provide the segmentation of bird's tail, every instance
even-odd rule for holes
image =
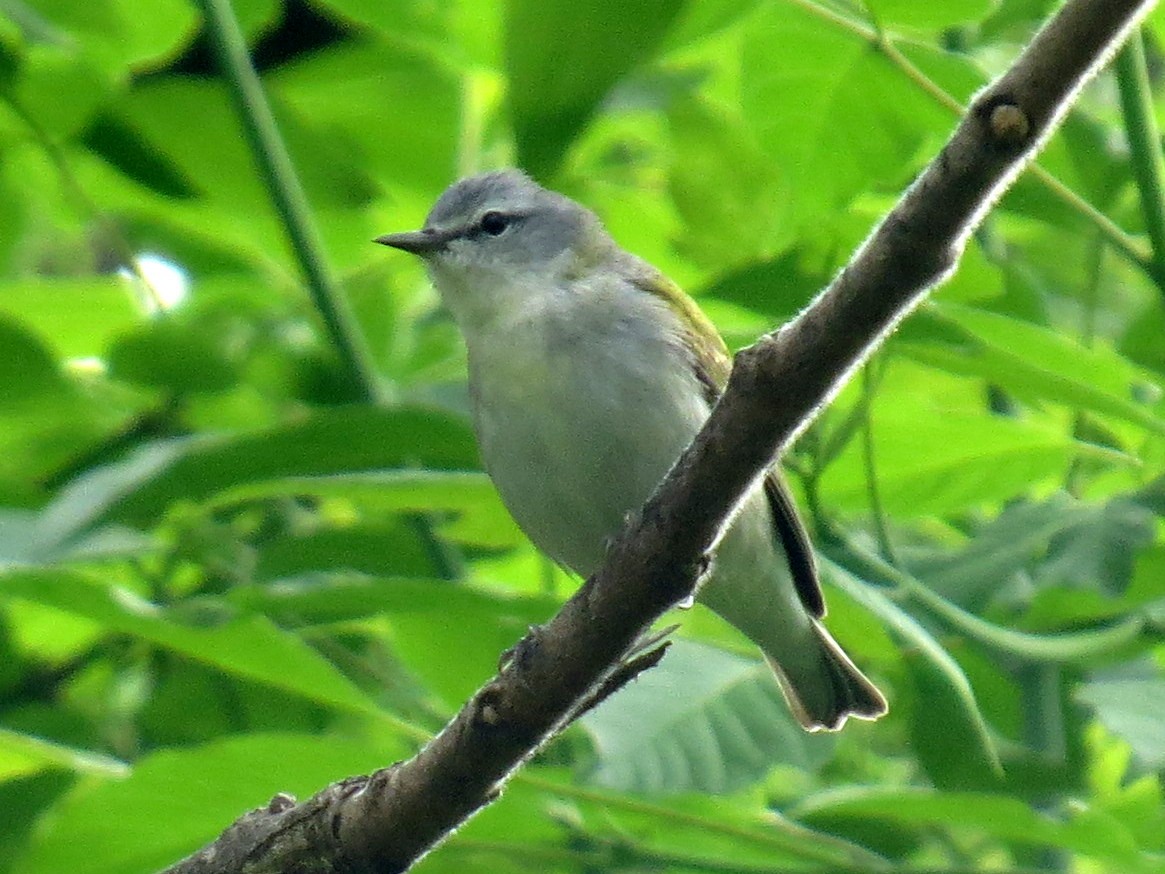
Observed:
[[[814,633],[819,644],[820,662],[817,670],[795,680],[788,675],[774,659],[766,656],[766,660],[774,672],[786,700],[797,721],[808,731],[839,730],[848,717],[870,720],[877,719],[888,711],[886,699],[873,683],[858,669],[824,627],[817,620],[812,620]]]

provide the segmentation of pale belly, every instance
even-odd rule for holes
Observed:
[[[494,349],[484,353],[485,361],[471,359],[471,367],[479,367],[475,397],[476,426],[485,464],[508,509],[533,542],[553,559],[585,576],[599,567],[609,539],[619,532],[627,512],[639,509],[709,414],[695,377],[684,370],[664,341],[647,342],[635,337],[637,365],[626,364],[627,350],[619,345],[633,340],[617,334],[589,343],[585,351],[576,344],[549,352],[515,342],[501,362]]]

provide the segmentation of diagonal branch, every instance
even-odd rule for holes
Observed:
[[[299,806],[280,796],[267,809],[248,814],[208,848],[170,869],[171,874],[239,871],[402,872],[501,792],[506,779],[573,715],[580,704],[610,677],[650,623],[694,590],[726,518],[778,451],[789,444],[879,343],[933,286],[951,273],[970,233],[1066,110],[1078,89],[1098,69],[1151,4],[1150,0],[1071,0],[1031,43],[1008,72],[980,94],[950,140],[830,286],[793,322],[738,354],[729,386],[703,430],[609,551],[606,562],[549,623],[533,630],[511,653],[502,671],[415,758],[371,775],[341,781]]]

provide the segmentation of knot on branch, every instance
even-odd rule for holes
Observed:
[[[781,360],[781,354],[788,346],[787,332],[790,325],[786,324],[775,331],[760,337],[751,344],[738,350],[733,357],[733,365],[730,377],[730,388],[747,396],[762,398],[771,397],[779,387],[772,382],[772,363]]]
[[[1008,95],[999,95],[985,103],[979,111],[980,118],[985,119],[989,145],[996,151],[1008,153],[1020,151],[1029,145],[1033,126],[1028,114]]]
[[[268,803],[266,810],[267,814],[280,814],[296,806],[297,800],[292,794],[281,792],[273,796]]]

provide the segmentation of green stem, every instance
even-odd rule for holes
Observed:
[[[314,223],[307,199],[249,56],[246,44],[229,0],[200,0],[215,51],[238,108],[252,150],[306,279],[310,294],[352,384],[357,387],[364,400],[379,403],[385,400],[384,390],[357,322],[326,261],[320,236]]]
[[[849,555],[861,565],[855,572],[889,581],[902,593],[929,610],[966,636],[998,651],[1035,662],[1054,663],[1072,662],[1113,654],[1138,638],[1146,630],[1147,622],[1145,616],[1133,615],[1107,626],[1083,631],[1048,634],[1033,634],[999,626],[964,610],[936,593],[916,578],[890,565],[871,552],[846,539],[838,539]]]
[[[864,411],[862,433],[867,496],[873,521],[874,532],[883,556],[886,561],[894,565],[899,565],[890,535],[882,502],[876,472],[875,452],[873,438],[872,407],[875,380],[871,372],[872,362],[865,364],[862,370],[862,396],[861,405]]]
[[[1030,664],[1024,666],[1017,674],[1022,693],[1023,735],[1025,744],[1047,761],[1059,763],[1066,761],[1067,749],[1065,738],[1065,716],[1061,692],[1062,670],[1058,665]],[[1017,848],[1017,856],[1021,860],[1048,872],[1069,871],[1071,864],[1069,855],[1065,849],[1046,845],[1039,846],[1025,845]],[[1048,813],[1055,803],[1049,799],[1041,804],[1037,802],[1037,808]]]
[[[418,512],[403,517],[407,525],[411,527],[431,561],[439,578],[447,580],[460,580],[466,578],[466,567],[463,557],[453,544],[436,534],[437,521],[434,514]]]
[[[1152,245],[1151,263],[1160,284],[1165,289],[1165,223],[1165,159],[1162,154],[1161,136],[1157,127],[1142,34],[1138,30],[1115,58],[1115,69],[1134,178],[1138,187],[1146,231]]]

